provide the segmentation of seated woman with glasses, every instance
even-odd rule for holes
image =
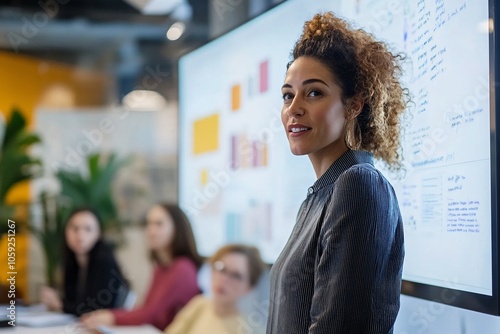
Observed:
[[[165,330],[165,334],[196,334],[215,333],[220,334],[253,333],[252,327],[242,317],[237,306],[238,301],[255,286],[265,267],[257,248],[251,246],[232,244],[221,248],[210,258],[209,263],[212,269],[211,286],[212,298],[208,299],[203,296],[196,296],[179,312],[172,323]]]

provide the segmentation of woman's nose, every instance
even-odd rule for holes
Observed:
[[[304,109],[303,104],[300,98],[298,97],[294,97],[291,104],[289,106],[286,111],[288,116],[291,117],[295,117],[302,116],[304,113]]]

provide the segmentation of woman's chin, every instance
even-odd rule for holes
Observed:
[[[291,146],[291,152],[293,155],[300,156],[305,155],[309,153],[309,151],[308,151],[303,148],[299,147],[295,147]]]
[[[77,256],[83,256],[88,254],[90,250],[84,247],[70,247],[71,251]]]

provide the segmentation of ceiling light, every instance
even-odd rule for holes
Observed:
[[[156,111],[161,110],[166,108],[167,102],[165,98],[160,94],[158,92],[145,90],[134,90],[126,95],[122,100],[124,107],[132,110],[139,111]]]
[[[176,22],[169,28],[166,34],[167,38],[172,41],[178,40],[182,35],[184,32],[185,28],[185,24],[181,22]]]

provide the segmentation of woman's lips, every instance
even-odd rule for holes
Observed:
[[[311,128],[307,126],[300,124],[293,124],[288,126],[288,131],[291,137],[297,137],[301,136],[305,134],[309,131],[311,130]]]
[[[222,287],[217,287],[213,290],[218,294],[225,294],[225,289]]]

